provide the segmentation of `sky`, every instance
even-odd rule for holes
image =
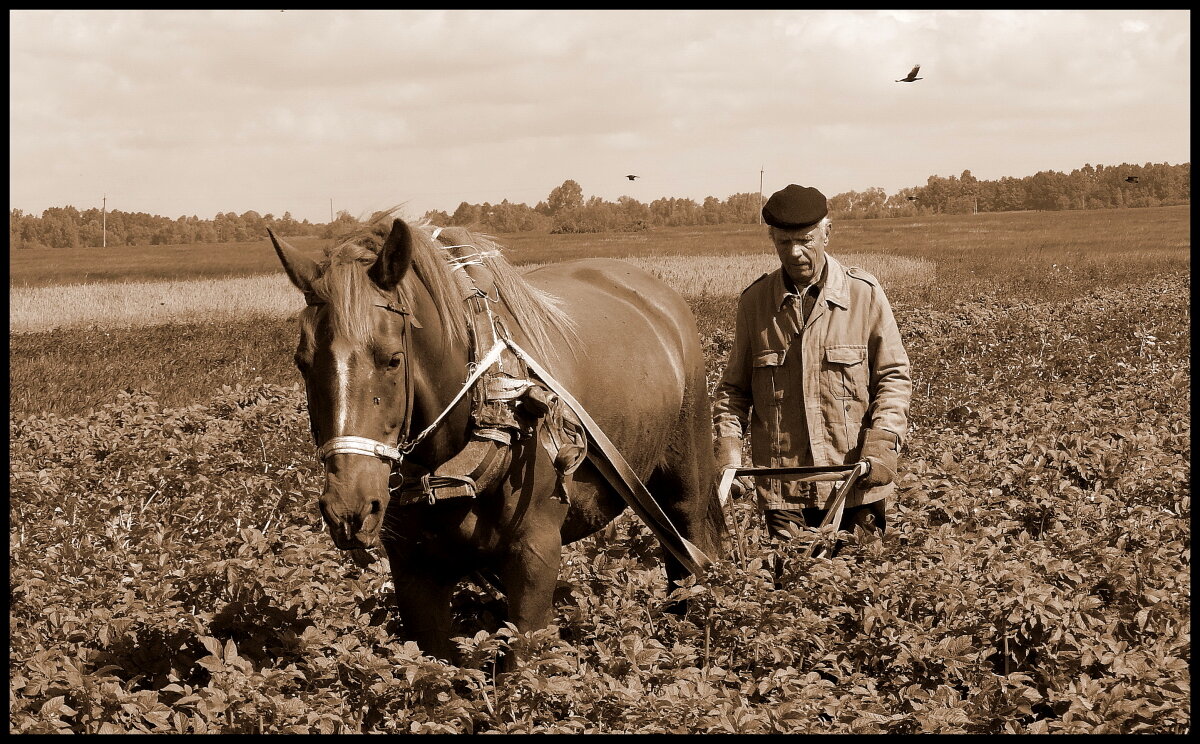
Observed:
[[[396,206],[414,219],[435,208],[451,213],[461,203],[537,203],[568,179],[580,184],[585,197],[689,198],[775,191],[791,183],[817,187],[828,196],[878,186],[889,193],[968,170],[984,181],[1096,165],[1190,162],[1190,12],[1185,10],[1052,11],[512,10],[305,11],[291,10],[10,10],[10,208],[38,215],[47,207],[105,208],[171,217],[250,211],[322,223],[343,209],[357,217]],[[896,83],[915,63],[922,65],[917,83]]]

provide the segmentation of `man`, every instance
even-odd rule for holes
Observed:
[[[742,292],[738,307],[734,343],[713,404],[719,469],[742,466],[742,437],[749,432],[754,467],[845,465],[867,460],[871,468],[846,500],[841,528],[885,529],[885,499],[894,492],[898,454],[907,431],[911,384],[908,359],[888,301],[877,278],[856,267],[845,267],[826,252],[831,232],[826,199],[817,189],[792,184],[772,195],[761,211],[782,266],[758,279]],[[771,536],[788,539],[788,524],[818,526],[833,483],[797,483],[793,475],[756,478],[755,490]]]

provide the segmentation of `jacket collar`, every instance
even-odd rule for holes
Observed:
[[[844,266],[826,252],[826,262],[822,279],[818,283],[821,289],[818,295],[818,301],[826,301],[837,305],[843,308],[849,308],[849,292]],[[782,310],[789,294],[781,266],[774,271],[769,279],[771,286],[771,296],[775,298],[775,310]]]

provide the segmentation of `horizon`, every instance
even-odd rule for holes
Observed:
[[[172,219],[195,217],[202,220],[214,220],[216,213],[209,217],[192,213],[176,215],[147,213],[151,216]],[[1094,167],[1114,168],[1123,164],[1119,163],[1113,164],[1103,163],[1085,163],[1066,171],[1058,171],[1068,175],[1071,171],[1080,169],[1087,165]],[[249,211],[253,211],[264,217],[270,215],[276,219],[281,219],[284,214],[276,214],[259,210],[250,209],[235,212],[239,217]],[[1019,180],[1033,176],[1038,172],[1045,172],[1051,169],[1041,169],[1037,172],[1019,176],[1000,176],[995,179],[978,179],[982,180],[995,181],[1005,178],[1013,178]],[[82,208],[71,204],[61,204],[49,208],[62,208],[73,207],[82,213],[90,209],[101,209],[101,207],[86,207]],[[540,202],[545,202],[547,197],[542,197],[532,202],[516,202],[512,200],[508,200],[510,204],[524,204],[532,209]],[[652,202],[659,199],[673,199],[692,198],[687,197],[661,196],[663,197],[654,197],[647,201],[641,203],[648,205]],[[889,197],[906,189],[923,187],[925,183],[917,186],[902,187],[894,191],[887,192]],[[307,220],[312,225],[327,224],[333,220],[327,218],[318,220]],[[144,212],[144,210],[122,210],[114,207],[106,211],[110,212],[119,211],[126,213]],[[1172,167],[1188,164],[1187,161],[1180,163],[1156,163],[1152,165],[1164,165]],[[932,177],[948,178],[952,176],[957,178],[960,174],[931,174]],[[426,210],[419,214],[405,215],[414,219],[420,219],[430,210]],[[720,197],[714,193],[709,195],[723,201],[735,194],[729,194]],[[368,218],[371,214],[351,214],[357,219],[362,220]],[[1132,167],[1143,168],[1147,163],[1124,163]],[[872,187],[848,190],[861,193]],[[844,191],[837,194],[828,194],[827,198],[832,198],[848,192]],[[35,214],[23,211],[22,213],[37,217],[41,217],[41,212]],[[302,224],[307,218],[296,218],[293,214],[293,219]],[[493,206],[500,204],[504,199],[499,201],[487,203]],[[698,204],[702,204],[704,197],[693,200]],[[585,190],[583,195],[585,199],[592,197]],[[235,211],[226,209],[217,213],[229,213]],[[446,209],[447,214],[453,214],[454,209]],[[1182,205],[1159,205],[1163,206],[1184,206]],[[769,194],[763,193],[764,200]]]
[[[36,215],[51,207],[97,208],[175,218],[252,211],[322,224],[342,210],[359,217],[400,204],[416,218],[433,209],[453,213],[460,203],[537,203],[568,179],[603,200],[718,197],[762,191],[764,197],[790,183],[814,185],[829,196],[878,187],[890,194],[967,171],[989,181],[1099,165],[1190,162],[1190,11],[141,11],[10,11],[10,208]],[[915,63],[922,66],[917,83],[897,83]]]

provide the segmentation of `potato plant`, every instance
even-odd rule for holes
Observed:
[[[460,666],[422,656],[390,611],[392,586],[381,554],[335,551],[315,507],[323,476],[314,456],[301,389],[260,381],[226,387],[193,406],[163,407],[154,391],[132,389],[83,415],[23,414],[10,419],[10,733],[1183,733],[1190,729],[1190,281],[1166,274],[1134,286],[1093,288],[1069,300],[1034,303],[1000,292],[937,308],[896,307],[914,368],[913,432],[901,462],[900,487],[883,537],[855,533],[835,559],[800,559],[798,543],[833,536],[808,530],[790,545],[766,538],[752,503],[730,502],[745,554],[724,554],[708,575],[667,596],[655,538],[631,516],[567,550],[552,628],[521,635],[505,624],[502,597],[467,581],[455,597]],[[723,305],[716,321],[699,309],[714,380],[729,346],[728,316]],[[780,591],[764,566],[780,555],[789,556]],[[683,619],[664,612],[665,604],[684,595],[694,600]],[[494,661],[504,652],[516,653],[517,669],[497,675]]]

